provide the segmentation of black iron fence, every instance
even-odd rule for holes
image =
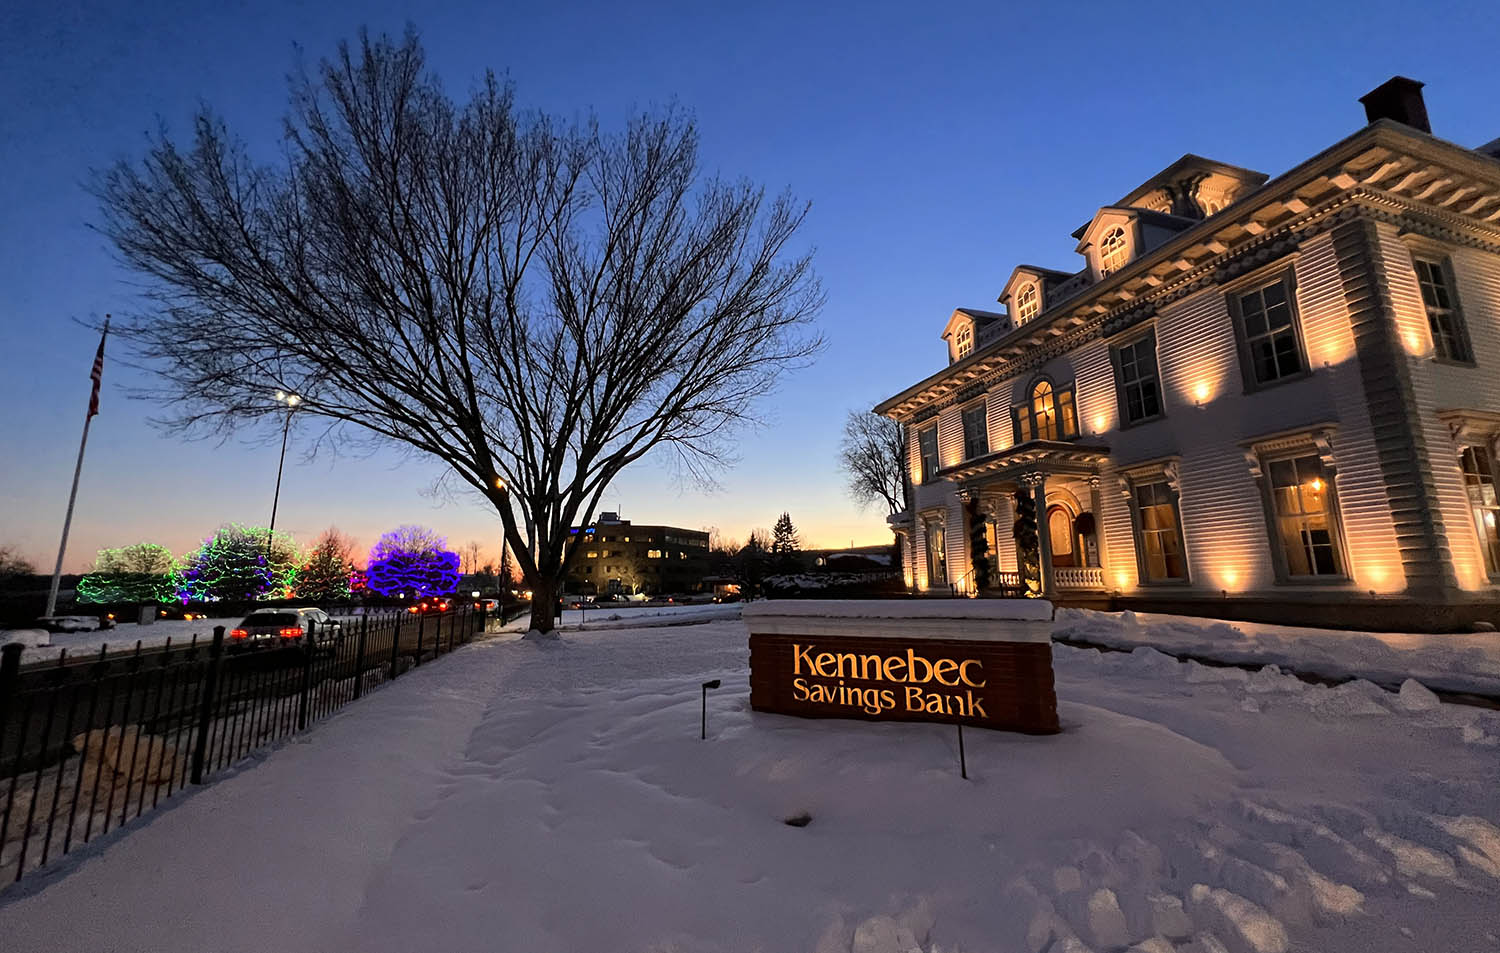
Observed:
[[[97,652],[26,665],[19,643],[0,648],[0,889],[78,847],[139,816],[190,784],[198,784],[258,750],[306,727],[402,672],[468,642],[486,628],[485,610],[466,607],[449,612],[368,614],[338,620],[302,638],[277,639],[271,647],[252,650],[217,626],[210,641],[200,639],[111,653],[103,645]]]

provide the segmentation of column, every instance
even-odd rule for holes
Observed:
[[[1098,561],[1105,588],[1110,588],[1109,583],[1106,533],[1101,504],[1101,478],[1095,474],[1088,477],[1088,481],[1090,489],[1090,508],[1094,518],[1096,539],[1098,550]]]

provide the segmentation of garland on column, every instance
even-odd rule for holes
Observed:
[[[969,527],[970,553],[973,578],[976,589],[982,592],[992,587],[992,563],[989,553],[985,519],[978,498],[976,494],[965,506]]]
[[[1023,585],[1032,593],[1041,593],[1040,560],[1036,507],[1031,493],[1024,486],[1015,492],[1016,517],[1013,526],[1013,536],[1016,546],[1018,571]]]

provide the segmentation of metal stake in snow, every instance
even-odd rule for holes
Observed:
[[[961,777],[966,780],[967,779],[965,750],[963,737],[962,722],[956,722],[958,735],[958,746],[960,758],[961,772]]]
[[[706,740],[706,694],[709,689],[718,689],[722,683],[719,679],[715,679],[702,683],[702,702],[701,725],[700,740]]]
[[[44,617],[54,616],[59,590],[60,578],[81,472],[91,420],[98,412],[103,363],[110,318],[107,314],[95,360],[91,372],[92,387],[88,410],[84,425],[57,558],[49,590]]]

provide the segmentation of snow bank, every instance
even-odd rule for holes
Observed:
[[[826,600],[798,599],[794,600],[765,600],[746,604],[743,609],[743,618],[752,619],[766,617],[811,617],[877,619],[1011,620],[1022,621],[1050,621],[1053,617],[1053,606],[1049,601],[1037,599],[956,599]]]
[[[1361,678],[1394,688],[1411,677],[1429,688],[1500,696],[1500,633],[1420,634],[1371,633],[1214,620],[1132,612],[1108,613],[1091,610],[1064,608],[1057,611],[1054,637],[1116,647],[1148,645],[1170,652],[1191,654],[1230,663],[1272,664],[1308,674],[1332,678]]]

